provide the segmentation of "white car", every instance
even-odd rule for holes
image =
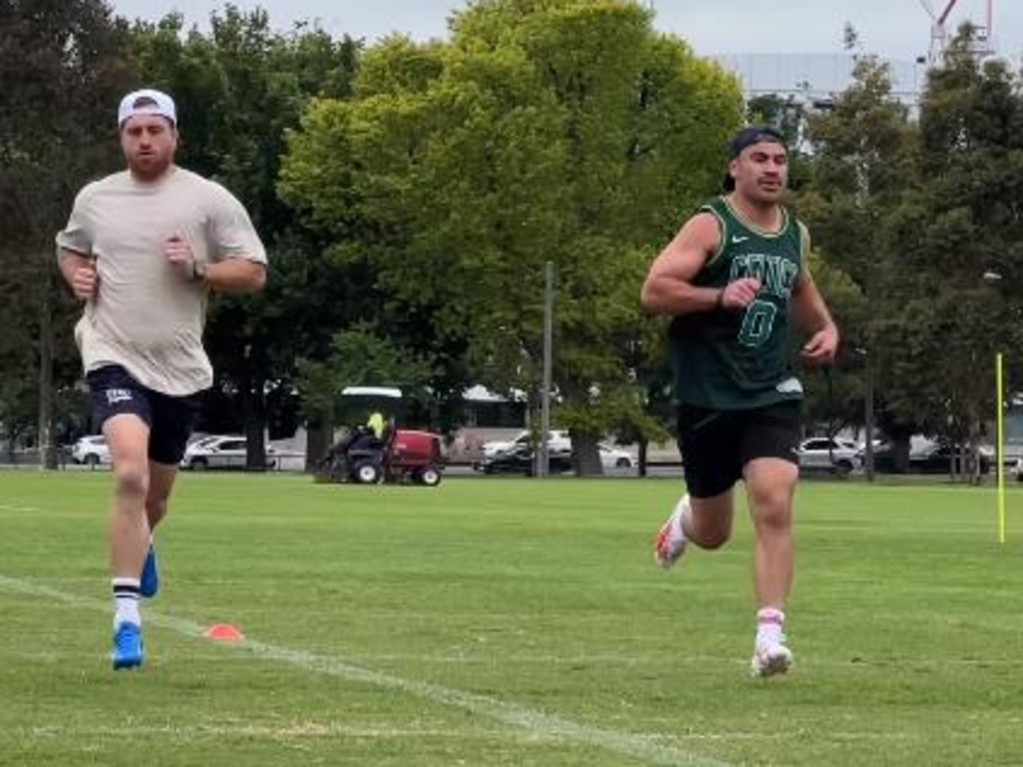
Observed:
[[[194,442],[188,446],[180,463],[181,468],[194,470],[217,469],[245,469],[247,464],[247,442],[245,436],[226,435],[205,437]],[[272,446],[267,446],[267,467],[271,468],[276,465],[275,451]]]
[[[599,453],[602,466],[605,470],[612,469],[631,469],[637,464],[638,460],[636,456],[626,450],[615,447],[607,443],[602,442],[598,444]]]
[[[71,450],[71,456],[75,463],[82,464],[94,467],[98,465],[106,465],[111,463],[110,454],[103,435],[91,435],[83,437],[76,441]]]
[[[520,447],[531,447],[531,432],[527,430],[517,435],[512,441],[492,441],[484,443],[482,447],[484,459],[491,458],[498,454],[508,452]],[[568,430],[550,430],[549,435],[549,442],[548,451],[553,452],[571,452],[571,441]]]
[[[840,437],[815,437],[804,440],[801,444],[799,450],[799,464],[801,469],[822,470],[841,475],[846,475],[860,465],[860,446],[855,441]]]

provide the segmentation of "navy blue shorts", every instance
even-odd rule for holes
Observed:
[[[149,459],[160,464],[177,465],[182,458],[201,404],[199,394],[182,397],[173,397],[152,390],[139,383],[120,365],[108,365],[89,372],[85,378],[90,391],[97,428],[101,429],[106,420],[115,415],[134,414],[150,427],[148,450]]]
[[[802,410],[801,401],[795,400],[749,410],[723,411],[684,405],[678,408],[678,444],[683,460],[687,490],[694,498],[714,497],[730,489],[742,477],[745,465],[756,458],[779,458],[798,465]]]

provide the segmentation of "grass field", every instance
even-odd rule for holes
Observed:
[[[752,636],[749,523],[741,514],[734,542],[721,552],[689,552],[677,570],[665,574],[652,565],[649,541],[679,490],[672,480],[449,479],[438,488],[326,486],[296,476],[183,475],[169,520],[159,533],[163,589],[145,610],[147,661],[141,672],[112,673],[108,660],[110,626],[104,529],[109,474],[5,472],[0,477],[0,765],[154,765],[575,766],[640,765],[1017,765],[1023,763],[1023,495],[1012,488],[1008,543],[998,546],[993,490],[942,485],[884,486],[823,482],[802,484],[797,507],[798,577],[787,624],[797,668],[787,677],[756,682],[747,675]],[[201,633],[214,623],[233,623],[247,635],[241,644],[214,643]]]

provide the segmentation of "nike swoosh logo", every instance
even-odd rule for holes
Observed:
[[[731,239],[732,244],[738,244],[749,240],[749,237],[745,236],[741,236],[733,235]]]

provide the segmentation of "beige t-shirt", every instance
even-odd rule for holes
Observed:
[[[188,241],[197,262],[205,264],[235,257],[266,264],[266,252],[242,204],[222,186],[184,169],[176,168],[155,186],[136,182],[128,171],[116,173],[84,187],[76,199],[67,227],[56,236],[57,247],[95,258],[99,278],[96,298],[88,302],[74,333],[87,372],[109,364],[121,365],[145,387],[172,396],[186,396],[212,386],[212,368],[202,343],[207,301],[207,286],[190,280],[163,253],[165,241],[176,233]]]

